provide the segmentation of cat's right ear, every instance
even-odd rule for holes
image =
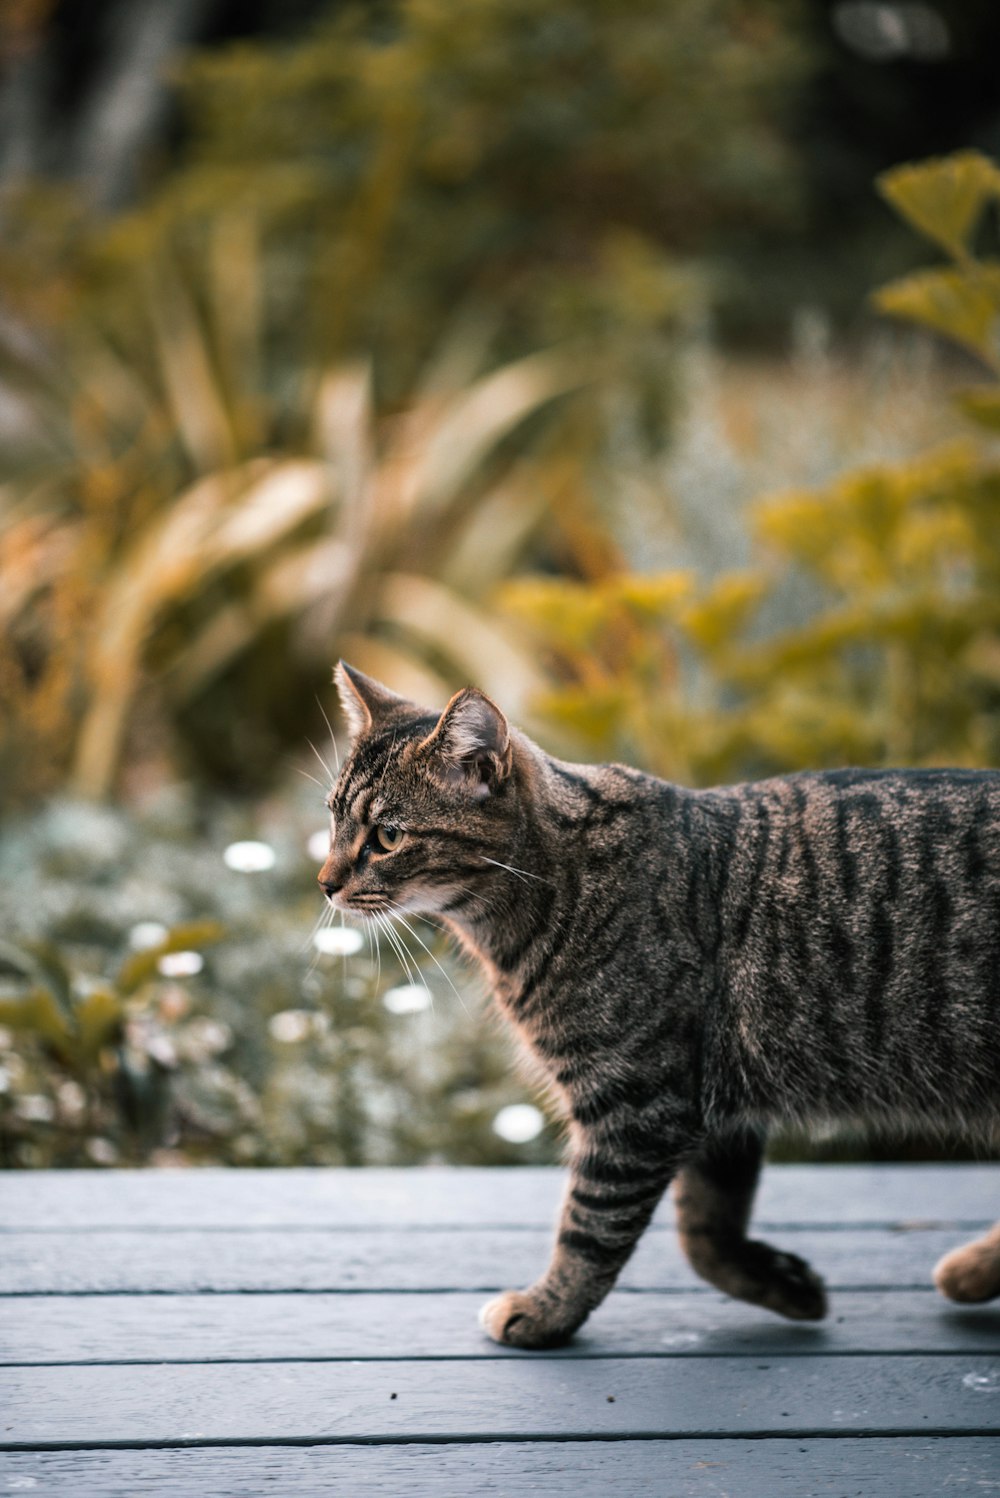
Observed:
[[[501,710],[483,693],[474,688],[466,688],[456,693],[446,707],[434,730],[420,746],[442,768],[447,784],[466,787],[478,799],[485,797],[509,775],[513,763],[509,726]]]
[[[334,680],[352,741],[368,731],[374,723],[394,709],[404,704],[404,699],[340,659],[334,671]]]

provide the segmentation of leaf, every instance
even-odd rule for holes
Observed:
[[[58,950],[53,944],[44,942],[27,942],[19,944],[0,941],[0,959],[33,980],[50,994],[58,1007],[67,1018],[72,1018],[71,976]]]
[[[895,168],[877,177],[877,188],[896,211],[919,231],[958,260],[966,254],[968,238],[988,200],[1000,197],[1000,169],[980,152],[970,150]]]
[[[996,331],[1000,308],[1000,266],[992,262],[978,265],[972,270],[939,269],[923,271],[898,279],[879,289],[873,296],[874,303],[883,312],[918,323],[970,348],[992,366],[997,364]]]
[[[436,580],[414,574],[394,573],[385,576],[374,609],[374,620],[432,643],[434,653],[458,666],[458,674],[471,682],[487,682],[515,717],[542,685],[541,674],[526,652],[519,650],[496,622],[469,601]]]
[[[225,934],[223,925],[214,921],[201,921],[181,924],[173,927],[166,938],[155,946],[133,954],[126,958],[118,973],[117,988],[122,995],[131,994],[156,973],[160,958],[169,953],[196,949],[220,940]]]
[[[36,987],[26,993],[12,997],[0,997],[0,1024],[12,1029],[32,1034],[54,1047],[61,1055],[65,1055],[71,1042],[72,1033],[67,1019],[57,1004],[50,990],[46,988]]]
[[[76,1010],[78,1041],[76,1048],[78,1059],[84,1066],[93,1064],[102,1048],[116,1039],[125,1013],[121,997],[107,988],[98,988],[93,990],[77,1003]]]
[[[688,572],[675,571],[654,574],[630,573],[612,576],[606,585],[608,596],[615,599],[641,618],[654,622],[664,622],[675,617],[679,606],[687,599],[691,591],[692,579]]]
[[[682,614],[681,623],[694,641],[705,651],[712,652],[731,644],[744,629],[753,611],[760,602],[765,590],[765,583],[762,577],[751,573],[736,572],[720,576],[702,597],[690,605]]]
[[[579,388],[586,376],[567,361],[559,362],[549,355],[530,355],[486,375],[454,399],[416,457],[407,476],[404,491],[406,509],[423,508],[435,513],[444,509],[496,445],[533,412],[557,396]]]
[[[180,437],[196,470],[209,471],[218,466],[234,464],[237,455],[234,434],[213,364],[203,324],[193,300],[167,255],[160,255],[157,261],[144,269],[148,314],[154,335],[154,347],[160,363],[164,387]]]
[[[976,387],[957,392],[953,398],[956,405],[962,414],[980,426],[992,432],[1000,432],[1000,390],[992,387]]]

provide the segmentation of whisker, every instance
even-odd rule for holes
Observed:
[[[411,961],[419,968],[406,946],[400,932],[392,926],[383,913],[379,912],[380,924],[397,953],[403,966],[409,983],[414,986],[420,986],[417,982],[418,973],[414,973]]]
[[[341,767],[339,752],[334,732],[328,716],[321,700],[316,693],[316,701],[325,722],[328,730],[337,768],[337,774],[339,779]]]
[[[482,861],[486,862],[524,879],[539,881],[553,886],[553,881],[529,872],[480,854]]]
[[[299,773],[321,789],[326,797],[328,789],[327,785],[319,780],[314,776],[300,767],[296,767],[298,773]]]
[[[413,928],[399,909],[394,907],[392,912],[395,919],[399,921],[424,950],[441,973],[455,994],[466,1013],[471,1018],[471,1014],[466,1005],[462,995],[447,971],[432,951]]]
[[[306,741],[323,769],[328,777],[330,786],[335,784],[337,779],[327,763],[310,739],[307,738]]]
[[[300,948],[300,953],[304,952],[308,946],[312,945],[316,935],[326,921],[327,915],[325,908],[320,911],[308,935],[305,939]]]

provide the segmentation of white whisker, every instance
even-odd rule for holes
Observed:
[[[406,958],[402,951],[398,934],[387,921],[383,912],[374,912],[374,918],[380,931],[384,934],[392,949],[400,965],[404,970],[409,981],[413,983],[413,976]]]
[[[460,992],[457,988],[449,974],[431,950],[409,923],[399,908],[393,908],[393,915],[419,944],[434,963],[453,991],[467,1014],[472,1017]]]
[[[328,782],[331,786],[335,784],[338,777],[334,774],[325,760],[311,740],[307,738],[306,741],[320,765],[324,770],[328,778]]]
[[[334,754],[338,778],[341,770],[341,763],[335,735],[328,716],[322,702],[317,693],[316,700],[329,732],[331,745]]]
[[[501,862],[480,854],[482,861],[491,864],[512,874],[524,880],[533,880],[551,885],[553,882],[543,877]]]

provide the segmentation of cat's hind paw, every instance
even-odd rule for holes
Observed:
[[[531,1349],[551,1348],[564,1344],[572,1336],[575,1326],[555,1321],[530,1292],[509,1291],[483,1305],[479,1314],[479,1323],[491,1338],[502,1345]]]
[[[950,1252],[939,1261],[934,1270],[934,1281],[939,1291],[951,1300],[961,1303],[980,1303],[996,1298],[1000,1293],[1000,1236],[995,1232],[985,1238],[963,1246]]]

